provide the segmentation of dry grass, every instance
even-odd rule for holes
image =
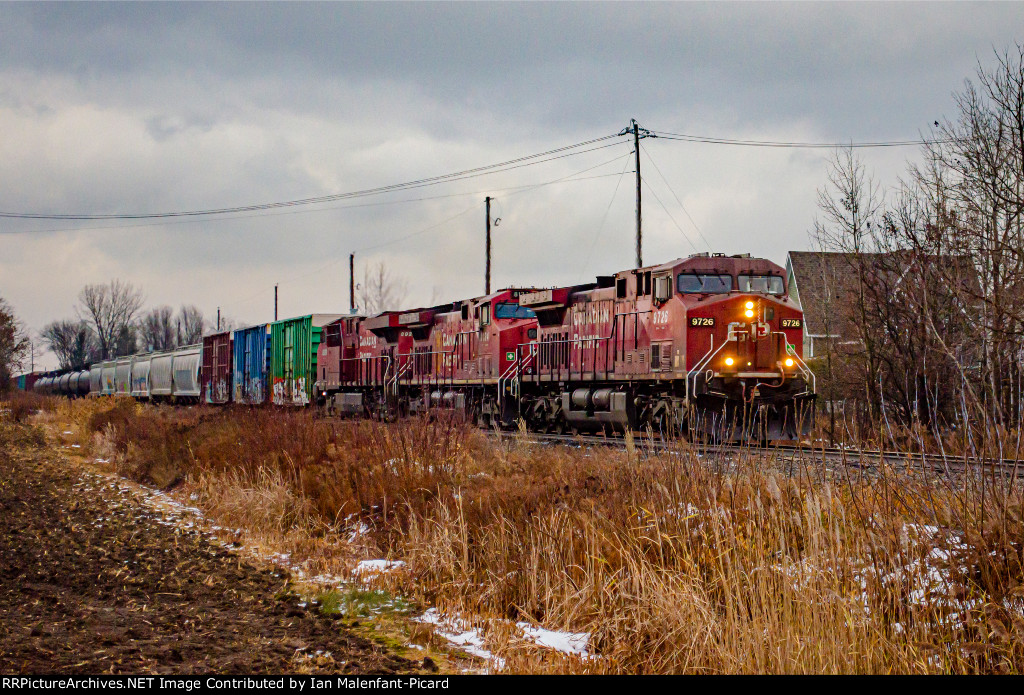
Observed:
[[[531,445],[526,436],[500,446],[480,432],[446,421],[413,420],[399,425],[314,419],[307,411],[138,407],[128,402],[92,401],[62,405],[56,416],[80,423],[95,455],[110,454],[121,473],[160,486],[183,485],[219,524],[241,528],[324,569],[338,570],[355,555],[402,558],[409,568],[381,579],[386,588],[461,615],[479,616],[509,670],[652,673],[832,673],[1023,672],[1024,666],[1024,510],[1020,489],[993,479],[950,482],[935,477],[885,472],[875,479],[857,479],[806,466],[787,476],[752,452],[720,470],[685,448],[656,454],[639,441],[625,450],[578,450]],[[596,659],[582,660],[522,646],[507,620],[591,633]]]
[[[44,396],[31,391],[24,391],[16,389],[12,389],[6,392],[0,393],[0,413],[4,419],[18,423],[26,422],[30,416],[43,410],[51,410],[58,406],[61,399],[49,396]]]
[[[830,433],[831,424],[827,414],[818,413],[811,437],[814,441],[831,445],[844,445],[873,450],[896,451],[944,455],[953,459],[990,460],[1008,459],[1013,460],[1024,458],[1024,422],[1013,425],[995,422],[987,414],[976,409],[969,410],[965,408],[955,421],[934,422],[926,424],[916,419],[907,424],[885,414],[876,422],[865,423],[855,412],[837,414],[834,430]]]

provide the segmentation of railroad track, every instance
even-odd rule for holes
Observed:
[[[795,463],[822,462],[849,468],[873,471],[884,465],[890,468],[928,470],[948,474],[971,472],[994,472],[1000,475],[1024,478],[1024,459],[1011,459],[975,458],[916,453],[793,444],[772,444],[768,445],[689,443],[683,440],[664,440],[637,433],[633,439],[635,447],[648,451],[677,451],[683,448],[705,455],[751,454]],[[522,437],[526,440],[556,445],[625,448],[628,440],[623,436],[584,435],[501,432],[498,436],[504,439]]]

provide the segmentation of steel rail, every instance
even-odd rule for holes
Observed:
[[[762,456],[785,455],[792,459],[809,458],[841,463],[849,468],[876,469],[883,463],[893,467],[910,467],[948,473],[972,470],[979,472],[989,470],[1016,477],[1024,477],[1024,459],[997,459],[922,453],[792,444],[774,444],[770,445],[691,443],[684,440],[666,440],[650,437],[643,433],[636,433],[634,440],[636,448],[664,452],[688,448],[699,454],[731,454],[748,453]],[[575,446],[602,446],[625,448],[627,439],[623,436],[606,436],[600,435],[497,432],[498,437],[505,439],[520,437],[527,441]]]

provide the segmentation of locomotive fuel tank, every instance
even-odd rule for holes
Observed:
[[[616,429],[624,429],[632,424],[633,414],[628,393],[605,387],[596,389],[582,388],[561,394],[562,411],[568,423],[579,429],[603,429],[609,427]]]

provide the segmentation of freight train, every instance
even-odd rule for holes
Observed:
[[[788,293],[784,270],[773,262],[744,255],[700,254],[659,265],[622,271],[586,284],[551,288],[519,287],[442,305],[362,316],[353,314],[313,314],[205,336],[202,344],[167,352],[126,357],[93,365],[91,370],[38,378],[35,390],[73,395],[123,395],[155,401],[316,407],[329,414],[393,419],[412,413],[451,412],[489,428],[523,425],[538,432],[652,430],[658,433],[729,440],[794,440],[810,432],[814,411],[814,375],[802,358],[803,313]]]

